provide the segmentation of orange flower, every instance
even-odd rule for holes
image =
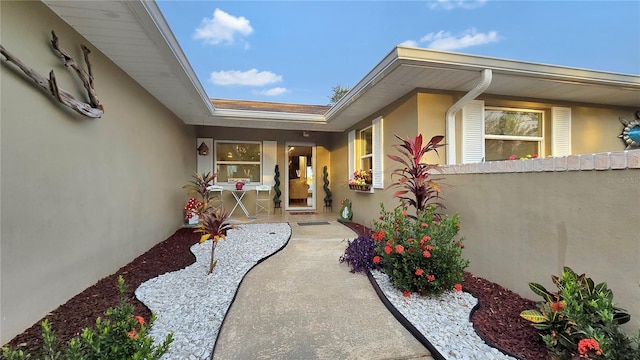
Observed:
[[[431,253],[429,251],[425,250],[423,253],[423,255],[425,258],[429,258],[431,257]]]
[[[434,249],[434,246],[432,245],[428,245],[424,248],[426,248],[426,250],[430,251]]]
[[[601,355],[601,350],[599,346],[599,343],[594,339],[583,339],[579,341],[578,346],[578,351],[580,355],[588,355],[588,352],[591,350],[595,351],[597,355]]]
[[[141,316],[135,316],[136,321],[141,325],[144,325],[145,323],[145,321],[143,317]]]
[[[390,254],[392,252],[392,248],[389,246],[385,246],[384,250],[386,254]]]
[[[552,302],[550,305],[551,310],[555,312],[558,312],[564,309],[565,308],[565,304],[564,301],[561,301],[557,302]]]
[[[419,276],[423,275],[424,271],[422,269],[418,268],[417,268],[415,272],[415,275]]]
[[[377,255],[373,257],[373,263],[375,264],[379,264],[380,262],[380,256],[377,256]]]
[[[406,297],[410,297],[410,292],[406,290],[404,291],[403,292],[403,296]]]
[[[407,240],[407,242],[412,242],[415,240],[411,237],[410,236]]]
[[[407,211],[405,210],[403,210],[402,213],[403,216],[407,216]]]
[[[422,222],[421,224],[421,228],[422,226],[423,228],[428,226],[428,224],[424,222]]]
[[[435,276],[431,274],[430,273],[427,277],[427,281],[430,282],[434,281],[435,280]]]
[[[395,249],[396,253],[402,254],[404,251],[404,247],[401,245],[399,244],[395,246]]]
[[[455,284],[454,287],[455,291],[459,292],[462,291],[462,287],[461,284]]]
[[[138,334],[136,330],[132,330],[128,332],[127,335],[130,339],[136,340],[138,338]]]
[[[378,232],[373,234],[372,237],[373,239],[381,242],[385,235],[385,232],[382,230]]]
[[[429,236],[425,235],[426,236],[422,236],[424,237],[422,238],[420,243],[423,244],[425,242],[427,242],[431,240],[431,238]]]

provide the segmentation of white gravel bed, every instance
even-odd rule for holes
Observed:
[[[404,297],[403,293],[392,285],[387,275],[379,271],[372,271],[373,276],[381,290],[391,303],[417,330],[421,332],[445,359],[482,360],[491,360],[514,359],[487,345],[475,332],[472,325],[468,320],[472,309],[477,303],[477,299],[467,292],[449,292],[437,297],[420,296],[413,294],[409,297]]]
[[[197,259],[195,263],[181,270],[164,274],[143,283],[136,289],[135,294],[157,317],[149,333],[156,343],[160,343],[172,331],[174,339],[169,351],[162,359],[197,360],[209,359],[216,338],[223,320],[244,275],[260,260],[272,254],[282,247],[291,236],[291,227],[285,223],[270,223],[268,224],[246,224],[229,231],[225,240],[221,240],[216,247],[215,254],[217,265],[212,274],[207,275],[210,257],[211,241],[192,246],[191,250]]]
[[[226,239],[219,242],[216,249],[217,265],[212,274],[207,275],[210,257],[211,241],[192,246],[191,250],[197,259],[195,263],[181,270],[164,274],[142,283],[134,293],[157,317],[149,333],[156,343],[161,342],[169,332],[173,332],[174,340],[163,359],[190,360],[204,360],[209,359],[222,322],[244,275],[260,260],[272,254],[283,246],[291,236],[291,227],[285,223],[246,224],[229,231]],[[372,271],[372,275],[385,295],[397,310],[414,325],[445,358],[460,360],[491,360],[514,359],[489,346],[477,335],[468,319],[477,299],[465,292],[451,292],[431,298],[413,294],[408,298],[391,284],[387,276],[379,271]]]

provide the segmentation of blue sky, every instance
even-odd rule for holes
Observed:
[[[387,1],[173,1],[159,0],[158,4],[207,93],[211,97],[216,98],[310,104],[328,104],[332,87],[339,84],[348,87],[354,86],[397,45],[401,44],[468,54],[637,75],[640,74],[640,1],[493,1],[489,0]]]

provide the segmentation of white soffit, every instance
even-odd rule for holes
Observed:
[[[213,107],[177,42],[155,2],[151,1],[63,1],[43,0],[46,5],[122,69],[137,82],[187,124],[202,125],[213,112]],[[97,82],[101,74],[96,74]]]

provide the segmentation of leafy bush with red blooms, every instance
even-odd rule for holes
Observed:
[[[427,206],[424,210],[419,211],[416,218],[407,217],[407,206],[403,201],[401,205],[387,212],[381,203],[381,217],[373,222],[374,231],[372,236],[376,244],[376,252],[380,258],[381,270],[387,275],[394,286],[407,293],[416,292],[422,295],[438,295],[444,292],[455,290],[460,292],[464,269],[469,265],[469,261],[462,258],[463,238],[456,239],[459,231],[459,216],[455,215],[451,217],[436,215],[436,205]]]
[[[430,202],[439,207],[444,208],[443,204],[439,202],[433,202],[439,197],[440,187],[435,181],[430,179],[430,170],[438,170],[439,166],[436,164],[430,164],[422,163],[422,157],[426,154],[431,151],[437,152],[437,148],[444,146],[446,144],[440,144],[444,137],[440,135],[432,137],[430,141],[423,146],[423,139],[421,134],[418,134],[413,141],[409,138],[403,140],[398,135],[394,135],[403,142],[392,146],[403,156],[391,155],[386,155],[392,160],[401,163],[404,167],[394,170],[391,174],[392,179],[397,176],[397,180],[389,185],[388,188],[396,187],[402,189],[395,192],[392,197],[404,200],[418,211],[425,209]]]
[[[339,258],[340,263],[347,262],[351,267],[351,273],[360,272],[365,272],[377,268],[381,258],[377,255],[375,250],[376,244],[370,235],[361,235],[352,241],[348,241],[348,245],[343,256]]]

